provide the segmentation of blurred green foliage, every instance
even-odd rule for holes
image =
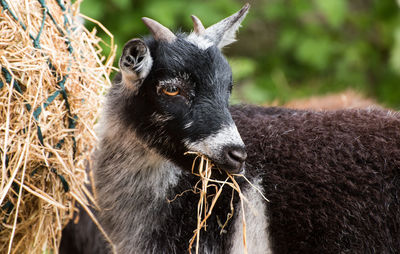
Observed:
[[[224,50],[230,60],[237,86],[234,90],[233,102],[244,101],[255,103],[263,103],[273,101],[285,102],[294,98],[340,91],[347,88],[352,88],[376,99],[385,106],[400,108],[400,24],[399,7],[394,0],[257,0],[249,1],[252,7],[239,33],[239,41]],[[173,30],[191,31],[192,27],[190,15],[195,14],[208,26],[237,11],[245,2],[230,0],[189,1],[181,0],[84,0],[80,8],[83,13],[100,21],[113,33],[120,50],[124,43],[132,37],[149,34],[139,17],[147,16],[155,19]]]

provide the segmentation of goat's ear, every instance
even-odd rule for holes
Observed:
[[[212,40],[217,47],[221,49],[225,46],[230,44],[236,41],[236,33],[245,17],[248,12],[250,6],[248,3],[243,6],[241,10],[217,23],[207,28],[203,33],[204,36]]]
[[[142,83],[149,73],[152,67],[153,61],[151,57],[149,49],[143,40],[139,39],[132,39],[126,43],[123,49],[122,55],[119,61],[119,65],[121,72],[123,81],[125,86],[137,93]]]

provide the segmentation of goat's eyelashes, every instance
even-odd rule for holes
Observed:
[[[182,93],[182,86],[185,86],[185,80],[179,77],[175,77],[175,78],[168,79],[159,81],[159,84],[157,88],[157,91],[159,94],[162,93],[169,96],[185,95],[185,93]]]
[[[174,86],[170,86],[162,88],[162,92],[167,95],[170,96],[175,96],[179,94],[180,93],[180,89],[178,87]]]

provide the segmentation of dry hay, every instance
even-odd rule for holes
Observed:
[[[247,254],[246,233],[246,218],[244,206],[245,201],[252,208],[246,197],[242,193],[240,187],[234,177],[243,177],[250,185],[253,188],[259,193],[266,202],[270,202],[269,201],[258,188],[254,185],[242,174],[231,174],[225,171],[227,178],[223,181],[217,180],[212,178],[212,170],[220,170],[215,168],[211,160],[204,155],[196,152],[187,152],[187,154],[193,154],[197,155],[193,162],[192,173],[200,178],[196,185],[190,190],[186,190],[199,194],[199,199],[197,209],[197,227],[194,231],[194,234],[190,240],[188,249],[190,254],[192,251],[193,245],[196,240],[195,254],[199,254],[200,234],[202,229],[206,230],[207,224],[207,220],[212,214],[213,209],[222,191],[225,186],[232,188],[232,195],[230,205],[230,212],[228,213],[226,221],[220,226],[222,231],[234,214],[234,209],[233,200],[235,192],[238,193],[240,199],[243,236],[243,253]],[[207,193],[209,188],[214,188],[211,203],[208,202],[209,197]],[[176,196],[171,202],[184,193],[181,193]],[[201,187],[198,187],[199,183],[201,183]],[[258,211],[254,211],[255,216]],[[195,166],[198,161],[197,167]]]
[[[91,197],[84,185],[87,180],[85,169],[96,138],[93,132],[93,126],[97,118],[102,95],[110,83],[108,76],[111,70],[115,49],[111,38],[111,53],[108,58],[102,57],[99,38],[95,36],[96,31],[90,32],[85,29],[80,21],[82,17],[79,13],[79,0],[73,4],[69,1],[53,0],[0,0],[0,165],[0,253],[44,253],[51,250],[57,254],[63,226],[71,219],[76,201],[86,206]]]

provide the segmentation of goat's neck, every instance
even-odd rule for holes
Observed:
[[[98,159],[101,163],[97,165],[97,174],[105,174],[106,181],[115,182],[115,186],[122,187],[126,184],[129,192],[134,194],[145,190],[150,192],[158,197],[163,195],[168,188],[174,186],[177,182],[177,178],[180,173],[180,169],[173,163],[168,160],[152,149],[147,146],[132,133],[126,131],[123,133],[113,133],[116,135],[107,135],[102,138],[100,153]],[[105,186],[99,187],[106,187],[110,186],[110,182]]]
[[[113,239],[118,239],[119,246],[116,246],[120,253],[133,253],[140,250],[142,245],[147,245],[151,238],[149,234],[157,229],[156,227],[163,224],[161,220],[165,217],[160,215],[167,205],[167,191],[177,185],[181,170],[175,164],[169,161],[139,140],[133,133],[116,131],[112,133],[113,128],[108,128],[107,133],[103,133],[95,170],[96,186],[99,198],[99,203],[102,209],[101,216],[102,222]]]

